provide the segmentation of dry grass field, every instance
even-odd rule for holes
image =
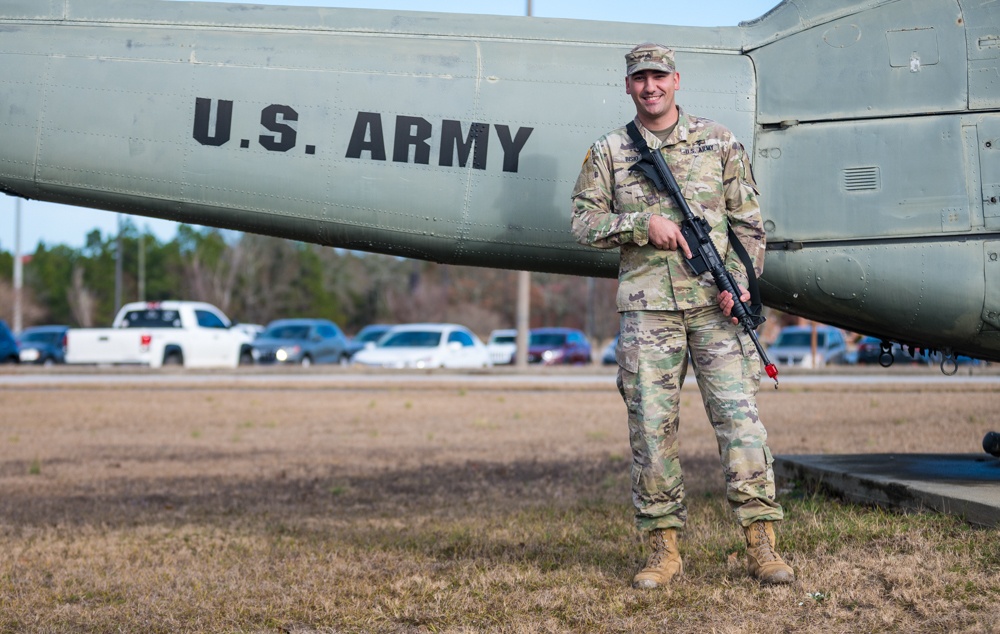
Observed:
[[[608,380],[555,386],[534,381],[458,383],[444,373],[426,384],[401,381],[394,375],[366,384],[330,380],[275,385],[201,380],[194,374],[170,383],[20,386],[0,383],[0,632],[663,632],[997,632],[996,604],[1000,601],[1000,531],[970,527],[959,519],[931,514],[906,515],[844,503],[788,485],[780,493],[788,517],[779,530],[780,547],[799,575],[790,587],[764,588],[744,577],[742,539],[725,505],[717,449],[692,380],[686,388],[682,408],[682,452],[691,517],[681,542],[686,574],[670,592],[632,590],[628,583],[644,556],[632,523],[628,489],[628,449],[623,406],[608,372]],[[984,432],[1000,427],[1000,375],[994,383],[784,385],[777,391],[762,386],[759,402],[774,453],[978,452]]]

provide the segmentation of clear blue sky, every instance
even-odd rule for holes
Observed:
[[[674,25],[701,26],[728,26],[761,16],[777,4],[780,0],[659,0],[642,4],[634,3],[626,5],[606,1],[582,0],[531,0],[533,16],[628,22],[643,22]],[[74,247],[82,246],[87,234],[96,228],[107,236],[117,232],[118,213],[22,200],[21,225],[21,250],[25,253],[32,253],[40,240],[48,245],[65,244]],[[259,0],[259,4],[363,8],[525,16],[528,0]],[[15,198],[0,194],[0,249],[14,251]],[[172,239],[176,233],[176,223],[133,215],[132,221],[140,228],[146,227],[162,240]],[[627,5],[631,12],[623,10]]]

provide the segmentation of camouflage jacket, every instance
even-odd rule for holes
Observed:
[[[640,310],[680,310],[710,305],[716,302],[718,293],[710,272],[695,277],[685,264],[683,251],[659,250],[647,241],[651,214],[662,214],[680,225],[684,217],[666,192],[659,192],[645,176],[628,170],[640,158],[624,126],[600,138],[588,151],[573,192],[572,233],[579,243],[599,248],[620,247],[619,283],[617,306],[620,312]],[[679,121],[665,144],[635,120],[637,127],[653,151],[660,149],[693,213],[703,216],[711,226],[711,236],[728,269],[740,285],[747,285],[746,272],[737,254],[729,249],[727,226],[731,226],[750,256],[758,276],[762,273],[765,248],[765,236],[757,199],[758,193],[744,148],[725,127],[711,120],[687,115],[679,108]]]

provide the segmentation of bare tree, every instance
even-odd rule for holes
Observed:
[[[38,325],[45,318],[46,312],[43,306],[39,304],[30,288],[22,287],[21,309],[22,313],[22,322],[24,326]],[[0,315],[12,328],[14,323],[14,287],[5,279],[0,279]]]
[[[67,298],[74,320],[82,327],[94,327],[94,318],[97,302],[94,294],[84,283],[84,268],[78,264],[72,268],[71,283],[67,291]]]
[[[240,241],[243,263],[234,292],[238,295],[243,320],[265,323],[279,317],[285,317],[290,309],[288,298],[288,289],[296,274],[291,242],[284,240],[252,234],[244,234]]]
[[[439,275],[421,275],[415,283],[410,283],[400,286],[393,286],[386,289],[385,302],[392,321],[400,323],[427,322],[438,322],[445,321],[451,299],[450,290],[446,284],[442,282]]]
[[[184,276],[188,287],[186,297],[193,300],[209,302],[219,307],[224,312],[229,313],[232,307],[235,288],[241,273],[246,251],[242,240],[238,240],[233,244],[226,244],[219,254],[205,254],[201,248],[195,248],[189,260],[184,263]]]

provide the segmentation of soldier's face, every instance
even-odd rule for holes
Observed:
[[[669,127],[673,122],[675,116],[675,92],[679,87],[679,73],[675,72],[671,73],[648,69],[639,71],[626,77],[626,93],[630,95],[634,101],[639,118],[643,125],[652,130],[660,130]]]

